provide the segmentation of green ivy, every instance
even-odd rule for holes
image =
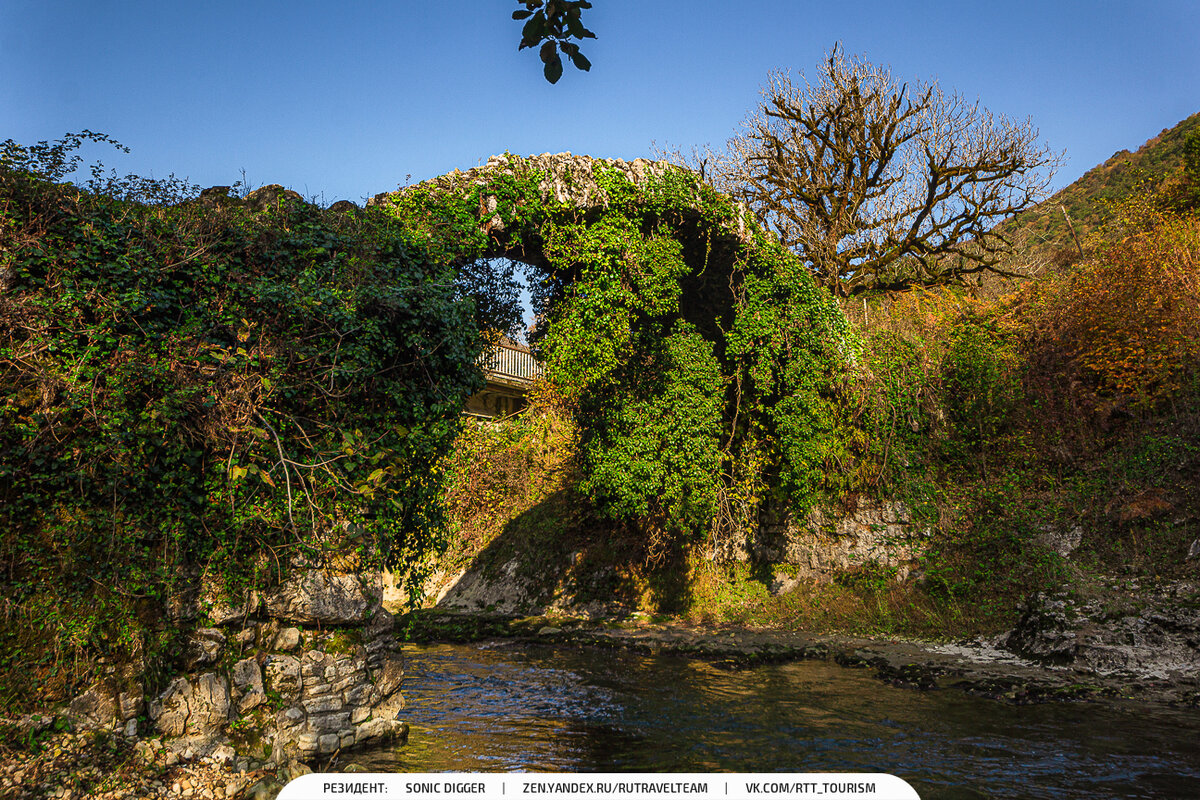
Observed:
[[[752,525],[768,484],[802,506],[830,487],[823,469],[844,448],[830,408],[843,376],[862,350],[832,298],[814,285],[808,270],[758,226],[752,216],[686,170],[671,168],[633,182],[622,169],[595,163],[587,175],[559,175],[569,187],[591,179],[604,200],[586,208],[556,200],[545,187],[548,177],[523,160],[509,156],[507,171],[456,173],[391,195],[384,205],[418,240],[453,263],[506,256],[531,264],[535,309],[542,313],[533,340],[551,383],[572,405],[581,435],[585,473],[581,487],[608,516],[674,537],[700,535],[739,507],[735,526]]]
[[[0,588],[6,613],[0,643],[14,654],[4,673],[38,675],[105,650],[142,651],[144,622],[159,620],[201,573],[237,585],[278,581],[296,558],[323,564],[330,541],[357,542],[366,563],[413,564],[437,544],[445,529],[440,464],[458,431],[464,397],[481,386],[479,309],[453,263],[429,255],[394,218],[375,209],[338,214],[284,198],[260,211],[229,197],[137,203],[51,181],[38,171],[38,152],[0,172],[4,249],[0,303]],[[19,682],[0,685],[0,705],[29,689]],[[50,148],[51,166],[69,161],[62,150]]]

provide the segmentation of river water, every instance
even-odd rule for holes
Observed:
[[[884,685],[867,670],[846,669],[829,662],[805,661],[732,670],[679,656],[651,656],[624,651],[503,644],[409,646],[404,690],[411,733],[407,745],[357,755],[358,763],[377,772],[477,771],[640,772],[886,772],[905,778],[924,798],[1200,798],[1200,712],[1117,704],[1050,704],[1016,707],[950,690],[923,692]]]

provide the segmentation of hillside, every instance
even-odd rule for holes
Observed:
[[[1135,151],[1121,150],[1029,212],[1002,224],[1011,235],[1025,233],[1031,253],[1050,259],[1059,251],[1074,247],[1064,212],[1068,215],[1081,242],[1113,219],[1112,204],[1141,192],[1153,192],[1165,189],[1182,174],[1184,166],[1184,145],[1189,134],[1200,133],[1200,113],[1196,113],[1150,139]]]

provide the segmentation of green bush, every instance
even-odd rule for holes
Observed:
[[[994,321],[967,316],[956,323],[950,331],[950,341],[942,364],[945,396],[950,419],[958,439],[976,449],[995,439],[1007,423],[1020,392],[1020,364],[1015,349],[1000,336]]]
[[[580,488],[600,499],[601,506],[615,516],[640,520],[647,529],[682,533],[706,529],[713,512],[720,481],[721,459],[719,436],[722,406],[722,378],[711,346],[688,323],[677,322],[672,332],[644,349],[648,356],[637,363],[637,375],[622,374],[619,383],[624,396],[590,396],[584,413],[593,422],[582,443],[587,475]]]
[[[0,637],[33,652],[39,641],[59,658],[110,642],[138,650],[138,619],[154,620],[199,572],[232,581],[276,581],[294,555],[319,564],[335,533],[353,538],[367,560],[407,563],[433,546],[442,531],[440,460],[454,439],[465,395],[482,385],[476,362],[482,348],[473,305],[452,266],[429,259],[392,218],[373,209],[339,214],[278,194],[251,204],[221,195],[178,201],[176,184],[135,183],[145,203],[54,182],[72,162],[70,137],[58,143],[27,148],[6,142],[0,186],[3,251],[0,304],[0,581],[6,618]],[[17,629],[38,608],[63,609],[38,619],[40,635]]]

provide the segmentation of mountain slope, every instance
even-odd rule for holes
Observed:
[[[1025,235],[1031,253],[1049,257],[1064,249],[1075,247],[1067,217],[1081,240],[1111,221],[1113,215],[1112,204],[1139,193],[1161,190],[1182,174],[1184,166],[1184,145],[1190,133],[1200,136],[1200,113],[1196,113],[1152,138],[1135,151],[1121,150],[1027,213],[1001,224],[1009,235]]]

